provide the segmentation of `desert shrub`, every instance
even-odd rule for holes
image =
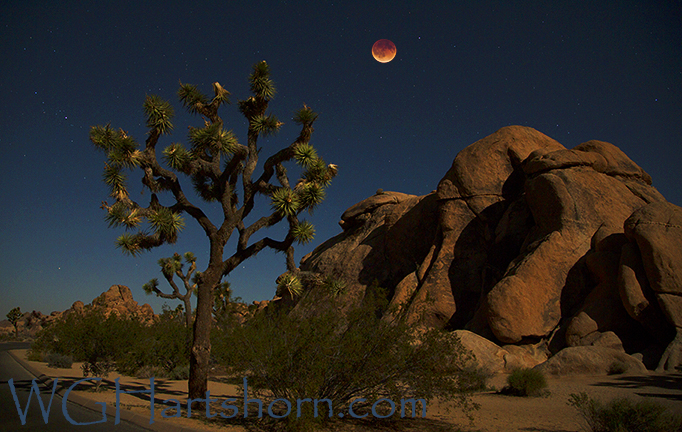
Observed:
[[[27,360],[40,362],[44,361],[44,356],[42,352],[34,349],[30,349],[27,353]]]
[[[167,374],[167,378],[174,380],[187,380],[189,377],[189,364],[179,365],[177,366]]]
[[[87,376],[105,377],[115,369],[124,374],[133,376],[138,374],[138,370],[145,367],[161,371],[161,375],[167,375],[177,368],[188,364],[187,330],[181,319],[165,313],[151,324],[143,323],[137,316],[121,317],[113,313],[106,317],[99,310],[93,310],[80,314],[73,314],[53,323],[39,333],[31,349],[35,353],[54,353],[72,356],[74,360],[84,362],[83,373]]]
[[[485,391],[489,389],[488,381],[494,374],[486,369],[474,364],[469,364],[463,368],[461,376],[461,386],[469,392]]]
[[[45,356],[45,360],[49,367],[58,368],[71,368],[73,363],[73,358],[70,356],[57,353],[49,353]]]
[[[107,358],[92,362],[88,361],[84,362],[81,367],[82,372],[84,377],[90,377],[107,378],[110,372],[113,372],[116,368],[115,362]],[[95,383],[94,387],[95,391],[99,391],[101,385],[103,381],[101,379]]]
[[[643,400],[635,402],[627,398],[616,398],[605,404],[598,400],[590,398],[584,391],[577,394],[571,394],[568,404],[578,410],[585,421],[590,431],[595,432],[671,432],[682,431],[682,417],[672,414],[661,404],[648,400]]]
[[[516,396],[539,396],[543,394],[547,384],[544,374],[538,370],[526,368],[514,370],[507,378],[507,386],[504,387],[501,392],[505,394]]]
[[[610,364],[606,374],[611,375],[622,374],[628,371],[628,366],[625,362],[621,361],[614,361],[614,362]]]
[[[81,314],[73,313],[62,319],[53,323],[39,333],[37,338],[31,348],[36,351],[49,352],[72,356],[74,360],[95,364],[102,361],[112,361],[123,353],[129,346],[135,342],[144,329],[144,325],[136,317],[122,318],[113,313],[106,317],[101,311],[95,310]]]
[[[143,379],[147,379],[153,377],[160,377],[162,374],[162,370],[155,366],[150,366],[146,365],[139,368],[135,371],[134,376]]]
[[[367,412],[372,403],[383,397],[398,402],[397,415],[400,415],[400,400],[408,398],[422,399],[430,401],[437,397],[449,401],[469,414],[477,407],[470,399],[467,393],[471,384],[465,364],[472,356],[454,335],[439,330],[430,330],[418,333],[407,324],[400,313],[393,321],[382,319],[381,311],[386,307],[385,294],[375,287],[370,288],[362,304],[341,313],[341,304],[336,304],[337,299],[330,297],[326,310],[306,317],[275,311],[264,311],[242,325],[216,333],[213,339],[214,354],[234,375],[247,377],[250,392],[293,401],[294,411],[287,418],[289,429],[306,429],[305,424],[326,420],[329,414],[327,403],[321,403],[321,413],[317,419],[312,419],[311,404],[305,404],[301,419],[296,418],[296,399],[330,399],[334,417],[346,413],[350,402],[363,397],[366,403],[354,402],[353,412]],[[420,406],[415,412],[422,413]]]
[[[121,373],[133,376],[139,376],[153,369],[156,377],[168,377],[171,372],[179,367],[187,366],[189,363],[188,359],[187,332],[183,319],[166,312],[160,315],[158,320],[148,326],[144,330],[117,359],[117,368]],[[141,372],[143,368],[148,370]]]

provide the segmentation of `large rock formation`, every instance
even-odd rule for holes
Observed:
[[[113,313],[123,317],[135,315],[143,320],[148,322],[152,321],[155,317],[152,307],[148,304],[139,305],[133,298],[131,291],[127,286],[119,285],[112,285],[108,290],[93,300],[91,307],[94,309],[101,309],[104,313],[107,316]]]
[[[109,289],[94,299],[91,304],[86,305],[81,301],[77,301],[68,309],[62,312],[53,312],[49,315],[45,315],[38,311],[26,312],[20,320],[18,324],[18,328],[20,336],[27,337],[33,337],[44,327],[49,323],[63,316],[75,313],[80,314],[90,310],[98,310],[103,312],[104,316],[108,316],[113,313],[123,317],[136,316],[140,318],[143,322],[151,323],[156,317],[151,306],[148,304],[139,305],[133,298],[131,291],[127,286],[119,285],[112,285]],[[14,333],[14,328],[7,322],[8,325],[0,325],[0,335],[5,334]]]
[[[634,255],[634,265],[639,267],[640,271],[631,272],[632,278],[621,274],[623,301],[628,313],[640,322],[660,340],[667,340],[666,327],[661,321],[660,307],[664,317],[673,328],[676,334],[673,340],[667,347],[658,365],[658,370],[671,369],[682,363],[682,208],[666,202],[655,202],[638,209],[625,221],[625,234],[632,242],[623,254]],[[638,266],[636,254],[638,248],[642,259],[642,265]],[[624,264],[620,270],[628,272]],[[622,256],[621,263],[625,262]]]
[[[632,352],[644,350],[652,339],[670,348],[662,360],[669,369],[679,364],[682,333],[671,343],[676,329],[682,329],[682,237],[680,208],[667,202],[651,184],[651,177],[614,145],[593,140],[568,150],[556,141],[531,128],[510,125],[460,151],[435,192],[422,197],[383,191],[349,208],[342,217],[343,232],[320,246],[301,260],[301,271],[332,275],[346,281],[348,302],[359,301],[373,281],[390,290],[392,305],[404,305],[412,322],[428,326],[470,330],[498,344],[535,345],[544,341],[553,353],[566,346],[590,346],[607,334],[611,344]],[[296,309],[310,308],[322,295],[311,288],[309,295],[315,302],[300,301]]]

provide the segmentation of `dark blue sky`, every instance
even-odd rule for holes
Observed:
[[[114,283],[130,286],[138,303],[149,302],[158,313],[162,300],[145,296],[140,286],[160,273],[155,261],[176,252],[195,251],[202,269],[206,264],[207,241],[191,218],[178,243],[135,258],[123,255],[113,244],[120,231],[108,229],[100,205],[109,193],[100,179],[105,157],[88,142],[89,126],[110,123],[144,143],[145,133],[142,103],[146,94],[157,94],[176,105],[175,133],[160,144],[186,140],[187,125],[201,126],[201,119],[185,115],[175,95],[180,81],[194,84],[210,94],[212,82],[218,81],[238,100],[249,96],[246,78],[255,62],[268,61],[278,92],[269,108],[285,123],[279,135],[261,142],[266,155],[290,144],[299,132],[290,115],[305,103],[320,113],[312,142],[326,161],[338,164],[340,171],[323,203],[310,220],[317,226],[317,239],[310,245],[297,248],[297,261],[319,243],[340,232],[337,222],[344,209],[382,189],[422,195],[433,191],[460,149],[511,123],[534,127],[570,148],[592,138],[616,144],[653,177],[655,185],[671,203],[682,205],[680,164],[682,152],[682,1],[340,1],[194,1],[100,1],[86,7],[82,1],[6,1],[0,8],[0,94],[0,203],[0,317],[12,307],[47,312],[66,309],[77,299],[87,303]],[[275,278],[285,270],[284,256],[264,251],[228,277],[237,295],[248,301],[272,298]],[[381,65],[371,57],[371,44],[385,37],[397,45],[396,59]],[[234,104],[221,110],[228,126],[245,142],[245,123]],[[139,184],[137,172],[129,184]],[[259,203],[269,210],[268,200]]]

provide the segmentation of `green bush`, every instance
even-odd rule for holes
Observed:
[[[95,310],[82,314],[72,313],[60,320],[53,323],[39,333],[31,349],[45,353],[50,352],[72,356],[75,361],[87,362],[93,364],[103,361],[110,361],[120,356],[141,333],[144,327],[140,321],[134,318],[121,318],[112,313],[106,318],[101,311]]]
[[[46,356],[46,360],[48,367],[59,368],[63,368],[67,369],[72,367],[73,362],[73,358],[68,355],[64,355],[56,353],[48,353]]]
[[[513,371],[507,378],[507,386],[502,389],[501,393],[516,396],[539,396],[543,394],[547,385],[546,379],[542,372],[534,369],[525,368]]]
[[[604,404],[598,400],[590,398],[584,391],[577,394],[571,394],[568,404],[577,409],[585,420],[590,431],[595,432],[682,432],[682,418],[667,411],[665,407],[653,401],[643,400],[636,402],[626,398],[618,398]]]
[[[92,376],[104,377],[111,371],[115,369],[124,374],[133,376],[138,375],[138,370],[145,368],[161,371],[161,375],[167,376],[179,367],[188,366],[188,349],[186,341],[187,330],[181,319],[164,313],[157,320],[150,324],[144,323],[137,317],[120,317],[113,313],[106,317],[97,309],[80,314],[73,313],[64,318],[53,323],[39,333],[31,348],[31,353],[53,353],[70,356],[76,361],[84,362],[83,373]]]
[[[142,366],[135,371],[134,375],[136,378],[147,379],[153,377],[160,377],[162,374],[161,369],[155,366]]]
[[[421,398],[428,401],[438,398],[464,410],[469,415],[477,406],[469,399],[468,392],[472,382],[465,364],[471,355],[452,334],[435,330],[416,332],[400,317],[390,322],[380,312],[386,308],[385,294],[375,287],[370,289],[361,305],[341,313],[341,306],[332,295],[325,304],[327,309],[306,318],[280,312],[266,311],[257,315],[241,326],[215,333],[213,340],[214,354],[234,375],[248,378],[249,392],[293,401],[294,409],[287,419],[289,428],[306,429],[306,423],[325,421],[329,413],[327,403],[321,404],[321,413],[317,419],[313,419],[310,404],[303,404],[304,411],[300,420],[296,418],[296,399],[330,399],[334,417],[346,413],[350,402],[359,398],[367,399],[365,403],[354,402],[353,409],[355,413],[368,411],[374,401],[384,397],[398,402],[397,415],[400,415],[400,399]]]
[[[130,341],[128,349],[120,354],[116,361],[119,372],[133,376],[148,374],[152,368],[156,377],[169,377],[172,371],[179,367],[189,366],[187,339],[187,330],[181,317],[174,316],[169,313],[162,313],[154,323],[144,328],[143,332],[136,337],[134,341]]]
[[[473,364],[470,364],[463,368],[461,376],[461,386],[470,392],[476,392],[489,390],[488,381],[493,375],[489,370]]]
[[[168,373],[167,378],[174,380],[187,380],[189,377],[189,365],[180,365],[178,366],[177,366],[172,370]]]
[[[34,349],[30,349],[27,354],[27,360],[40,362],[44,361],[44,357],[43,353]]]

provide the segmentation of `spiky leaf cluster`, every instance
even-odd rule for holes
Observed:
[[[183,265],[181,261],[181,257],[178,253],[174,253],[173,257],[166,258],[162,258],[158,260],[158,264],[161,268],[162,273],[167,277],[171,277],[175,274],[182,269]]]
[[[302,125],[311,125],[318,118],[318,114],[314,112],[311,108],[306,105],[296,112],[293,119],[295,123]]]
[[[238,103],[239,111],[243,114],[245,118],[249,119],[253,118],[259,114],[262,110],[263,106],[262,102],[257,101],[255,97],[251,96],[245,100],[240,100]]]
[[[211,123],[202,128],[190,128],[189,139],[192,144],[192,153],[199,154],[205,151],[209,151],[213,154],[229,154],[233,152],[237,143],[237,139],[233,132],[224,130],[220,123]]]
[[[217,82],[213,82],[213,87],[215,95],[214,100],[219,102],[221,103],[225,103],[229,104],[230,103],[229,99],[230,93],[220,85],[221,84]]]
[[[298,297],[302,294],[303,290],[303,285],[298,277],[291,273],[287,273],[278,278],[278,293],[282,295],[287,292],[291,297]]]
[[[303,183],[301,187],[298,190],[298,198],[301,208],[306,209],[310,212],[314,211],[315,208],[322,203],[326,196],[325,190],[323,186],[317,183]]]
[[[183,256],[186,262],[191,264],[195,262],[197,258],[196,257],[192,252],[186,252]]]
[[[144,112],[147,118],[146,123],[147,128],[158,130],[160,134],[169,134],[173,128],[171,121],[174,115],[174,110],[171,104],[168,102],[155,95],[148,95],[145,100],[143,106]]]
[[[123,226],[127,229],[135,228],[140,226],[142,219],[141,213],[137,208],[132,208],[120,201],[118,201],[109,208],[105,219],[110,227],[114,227]]]
[[[153,278],[148,282],[144,284],[142,288],[143,288],[144,292],[149,295],[155,292],[156,289],[158,289],[159,282],[157,278]]]
[[[337,167],[333,164],[326,165],[324,161],[320,158],[311,162],[304,173],[303,172],[302,177],[306,182],[313,183],[317,183],[326,187],[330,185],[332,180],[337,174]]]
[[[120,166],[107,163],[106,162],[103,174],[103,180],[110,188],[110,195],[118,201],[125,200],[128,196],[126,181],[127,179]]]
[[[259,115],[253,118],[251,125],[252,129],[257,133],[262,136],[267,136],[276,134],[283,123],[279,122],[279,120],[272,114],[267,116],[263,115]]]
[[[193,159],[191,153],[180,143],[172,143],[162,151],[164,161],[172,168],[179,171],[187,173],[190,169],[190,165]]]
[[[110,188],[110,196],[119,201],[129,201],[126,182],[127,178],[123,172],[123,168],[132,168],[140,165],[142,158],[142,154],[138,149],[137,143],[122,130],[114,130],[109,125],[92,127],[90,133],[90,140],[96,147],[104,151],[107,155],[107,161],[104,168],[103,175],[103,180]]]
[[[112,150],[115,146],[115,144],[119,137],[119,132],[111,128],[110,123],[105,126],[95,126],[91,128],[90,133],[90,138],[91,142],[95,145],[95,147],[107,153]]]
[[[274,190],[271,197],[271,203],[273,211],[285,216],[292,216],[297,214],[300,206],[297,194],[292,189],[282,187]]]
[[[249,78],[251,92],[258,97],[268,100],[272,99],[276,92],[274,84],[270,77],[270,72],[269,67],[265,61],[262,61],[253,66],[253,70]]]
[[[313,146],[308,143],[301,143],[295,147],[294,152],[294,158],[298,164],[302,166],[307,168],[314,164],[319,160],[319,156]]]
[[[139,165],[141,156],[137,143],[122,130],[119,130],[113,135],[114,139],[111,143],[111,147],[107,150],[107,156],[110,164],[117,167],[128,168],[132,168]]]
[[[208,97],[201,93],[195,85],[181,83],[178,92],[178,97],[183,105],[190,113],[195,114],[199,113],[201,109],[209,103]]]
[[[306,244],[313,240],[315,235],[315,230],[314,225],[309,222],[304,220],[292,228],[292,234],[297,242],[301,244]]]
[[[170,243],[174,243],[177,238],[178,233],[184,228],[185,223],[183,218],[178,214],[167,208],[162,207],[148,215],[147,218],[150,224],[156,233],[161,236],[161,238]]]
[[[118,237],[116,241],[116,246],[121,249],[124,253],[135,256],[140,254],[143,251],[153,247],[153,242],[151,242],[149,236],[141,232],[140,233],[132,234],[125,233]]]

